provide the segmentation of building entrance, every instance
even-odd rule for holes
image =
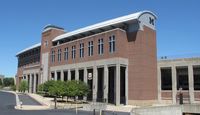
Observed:
[[[87,81],[89,88],[89,92],[87,96],[87,100],[90,101],[92,101],[93,97],[92,99],[93,93],[93,69],[88,69],[87,72],[88,73],[87,77],[88,81]]]
[[[99,68],[97,69],[98,73],[98,77],[97,75],[98,79],[97,77],[98,82],[96,83],[98,84],[97,87],[98,85],[97,90],[97,102],[104,102],[103,96],[104,94],[104,81],[103,83],[104,79],[104,68]]]
[[[126,67],[120,67],[120,104],[126,104],[125,90],[125,85],[126,85],[125,81],[126,71]]]
[[[116,67],[109,67],[108,70],[109,75],[108,78],[108,103],[114,104],[115,103],[114,99],[115,101],[115,94],[114,96],[115,92],[115,85],[116,71]]]

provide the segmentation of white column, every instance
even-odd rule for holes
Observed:
[[[158,94],[158,102],[161,103],[161,68],[159,67],[157,67],[157,80]]]
[[[189,76],[188,74],[189,79],[188,77],[189,83],[189,93],[190,103],[194,103],[194,82],[193,78],[194,78],[193,70],[193,66],[191,65],[189,65],[188,68],[188,72]]]
[[[116,67],[116,77],[115,75],[116,78],[115,83],[116,81],[115,86],[115,96],[116,98],[115,99],[116,105],[120,105],[120,64],[117,64]]]
[[[172,66],[172,98],[173,104],[176,104],[176,100],[177,90],[177,81],[176,68],[175,66]]]
[[[36,73],[34,73],[34,82],[33,89],[33,93],[36,93]]]
[[[126,66],[125,77],[125,95],[126,101],[126,105],[128,105],[128,65]]]
[[[106,104],[108,101],[108,69],[107,65],[104,65],[104,99],[106,100]]]
[[[85,66],[84,71],[84,81],[87,85],[88,78],[87,77],[88,72],[87,74],[87,68]],[[84,100],[86,101],[87,100],[87,96],[84,96]]]
[[[95,65],[93,68],[93,101],[96,101],[97,97],[97,74],[98,76],[97,71],[97,67]]]
[[[71,72],[69,68],[68,70],[68,79],[70,82],[71,78]]]
[[[75,70],[75,80],[79,80],[79,69],[77,67]]]
[[[64,73],[63,72],[65,71],[61,70],[60,73],[61,71],[61,81],[64,81]]]
[[[55,71],[55,73],[54,80],[57,81],[57,71]]]

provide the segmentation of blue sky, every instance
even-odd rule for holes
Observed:
[[[157,56],[171,56],[192,54],[200,54],[200,6],[199,8],[200,0],[132,0],[66,0],[1,0],[0,3],[0,52],[1,52],[0,59],[0,74],[3,74],[8,77],[11,77],[15,75],[17,70],[17,59],[15,56],[16,53],[23,49],[36,43],[40,42],[41,36],[41,32],[44,26],[48,24],[52,24],[60,26],[64,28],[68,31],[70,31],[106,20],[114,18],[132,13],[143,10],[149,10],[155,13],[158,17],[157,24]]]

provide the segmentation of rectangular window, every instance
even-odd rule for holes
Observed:
[[[68,60],[68,48],[65,48],[64,55],[64,60]]]
[[[80,43],[80,58],[83,58],[84,56],[84,43]]]
[[[113,35],[109,37],[109,52],[111,53],[115,52],[115,36]]]
[[[194,90],[200,90],[200,66],[196,66],[194,67],[193,68],[193,73],[194,79],[193,77],[194,83]]]
[[[188,68],[189,67],[185,66],[180,67],[180,66],[176,68],[176,73],[177,77],[176,75],[177,79],[177,89],[178,91],[181,87],[182,89],[183,90],[189,90],[189,85],[188,74],[189,76],[188,72]]]
[[[76,53],[76,46],[74,46],[76,45],[72,46],[72,59],[75,59]]]
[[[55,62],[55,51],[53,49],[51,52],[51,61],[52,63]]]
[[[98,40],[98,54],[101,54],[99,55],[103,54],[103,49],[104,51],[103,44],[103,38],[102,38]]]
[[[61,60],[61,49],[58,49],[58,62],[62,61]]]
[[[89,41],[88,44],[88,56],[92,56],[93,54],[93,41]]]
[[[168,68],[161,68],[160,72],[161,70],[161,89],[164,90],[172,90],[172,71],[170,67]]]

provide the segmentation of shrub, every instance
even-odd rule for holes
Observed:
[[[27,90],[28,90],[28,85],[27,81],[23,80],[23,82],[22,80],[19,86],[19,91],[24,92]]]

